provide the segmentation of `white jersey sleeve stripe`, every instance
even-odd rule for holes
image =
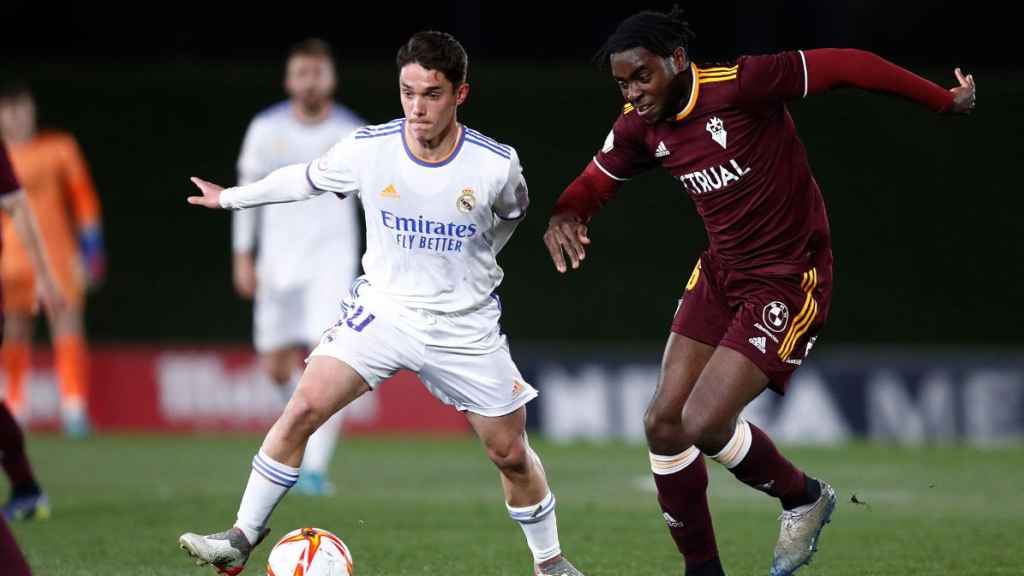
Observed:
[[[511,154],[506,150],[504,150],[495,145],[486,142],[471,134],[467,133],[465,139],[467,142],[475,144],[492,152],[504,158],[509,159]]]
[[[617,181],[628,181],[628,179],[618,177],[612,174],[606,169],[601,165],[596,156],[593,159],[594,164],[604,173],[611,178]]]
[[[806,60],[803,50],[798,50],[800,55],[803,67],[804,77],[804,86],[803,97],[806,98],[808,91],[809,80],[808,76]]]

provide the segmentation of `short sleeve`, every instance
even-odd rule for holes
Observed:
[[[739,100],[750,105],[770,104],[792,99],[803,98],[807,93],[807,78],[805,58],[801,51],[792,51],[769,55],[743,56],[738,61]]]
[[[644,144],[644,131],[641,120],[631,117],[635,112],[629,111],[620,116],[614,124],[603,145],[594,158],[595,164],[610,177],[616,180],[625,181],[658,165]]]
[[[511,148],[509,172],[505,184],[499,192],[492,206],[494,213],[500,218],[506,220],[517,220],[523,217],[529,205],[529,193],[517,152]]]
[[[353,133],[335,144],[324,155],[308,164],[306,170],[306,175],[311,187],[320,192],[331,192],[344,197],[354,193],[358,195],[359,187],[357,169],[359,165],[357,158],[358,147]]]

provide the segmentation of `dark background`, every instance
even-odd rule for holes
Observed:
[[[111,268],[107,284],[90,298],[89,331],[98,341],[247,341],[251,315],[247,304],[235,299],[230,282],[229,216],[186,206],[192,174],[230,185],[244,128],[254,113],[280,99],[283,58],[291,42],[318,35],[334,44],[341,68],[339,99],[374,124],[401,116],[393,58],[398,46],[416,29],[435,28],[455,33],[470,53],[471,100],[460,110],[460,120],[519,150],[531,188],[533,209],[502,255],[504,328],[516,340],[625,341],[664,338],[681,289],[706,241],[701,224],[681,187],[664,173],[652,173],[628,184],[592,225],[593,247],[582,271],[560,278],[553,270],[540,239],[551,204],[601,144],[622,104],[609,75],[588,60],[619,20],[642,7],[667,8],[665,3],[614,6],[505,3],[382,4],[372,8],[344,4],[132,5],[113,7],[5,2],[5,35],[0,41],[0,79],[24,77],[36,91],[42,126],[71,130],[85,150],[102,200]],[[920,106],[888,96],[842,90],[790,105],[828,205],[834,236],[836,287],[825,343],[958,345],[1016,347],[1024,343],[1022,240],[1021,138],[1024,133],[1024,70],[1019,63],[1018,26],[998,7],[975,2],[683,2],[698,36],[692,51],[698,61],[724,60],[739,54],[831,46],[867,48],[944,86],[952,86],[955,65],[975,75],[980,94],[978,111],[970,118],[939,116]]]

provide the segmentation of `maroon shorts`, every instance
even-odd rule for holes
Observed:
[[[698,261],[687,284],[672,324],[673,332],[712,346],[724,346],[738,351],[754,363],[770,380],[769,387],[782,395],[791,375],[807,355],[826,320],[830,305],[832,283],[830,259],[818,265],[808,264],[806,271],[792,273],[724,270],[706,251]]]

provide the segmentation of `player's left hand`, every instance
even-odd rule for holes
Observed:
[[[220,199],[220,195],[224,188],[216,184],[204,180],[197,177],[191,177],[191,180],[202,193],[202,196],[191,196],[186,199],[191,204],[202,206],[213,209],[221,209]]]
[[[952,112],[966,114],[973,112],[976,106],[976,89],[975,82],[971,74],[964,75],[959,67],[953,71],[960,85],[950,89],[954,97]]]
[[[102,232],[98,226],[90,226],[82,230],[79,234],[79,249],[84,264],[87,287],[91,289],[99,287],[105,279],[107,266]]]

